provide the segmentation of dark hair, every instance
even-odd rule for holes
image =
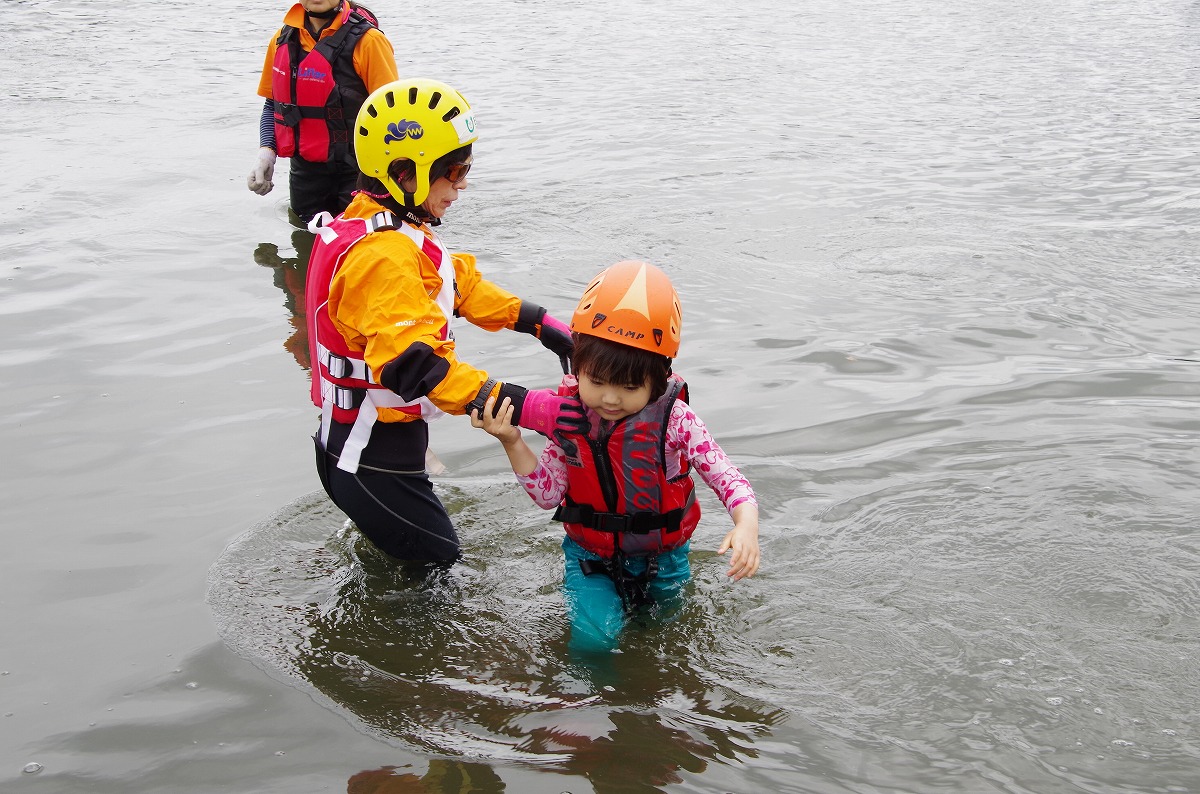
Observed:
[[[429,167],[429,182],[431,186],[435,182],[444,176],[452,164],[465,162],[472,157],[472,143],[452,151],[438,158]],[[390,164],[388,170],[390,176],[398,183],[415,176],[415,164],[409,159],[397,159]]]
[[[459,163],[463,163],[472,158],[472,148],[473,144],[468,144],[444,155],[433,162],[430,167],[429,180],[431,185],[439,179],[445,176],[450,166]]]
[[[360,171],[357,183],[357,190],[364,191],[374,198],[382,205],[396,213],[403,214],[410,213],[422,220],[432,220],[418,207],[410,207],[402,205],[392,197],[383,182]],[[445,174],[450,165],[471,159],[472,145],[468,145],[450,152],[434,161],[430,167],[430,185]],[[392,179],[398,183],[415,175],[415,164],[409,159],[396,159],[389,165],[388,172]]]
[[[571,357],[573,373],[578,377],[581,372],[598,381],[615,384],[637,386],[650,383],[650,400],[654,401],[666,392],[668,378],[671,373],[671,359],[659,354],[589,335],[573,333],[574,349]]]

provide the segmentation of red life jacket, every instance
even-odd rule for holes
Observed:
[[[342,24],[334,34],[319,39],[313,49],[306,53],[301,49],[300,30],[284,25],[276,43],[272,84],[277,154],[282,157],[298,156],[310,162],[342,161],[352,154],[350,133],[360,108],[369,93],[363,80],[353,68],[353,52],[358,42],[369,29],[376,26],[374,16],[367,10],[347,3],[342,12]]]
[[[666,436],[672,408],[677,398],[687,400],[686,383],[678,375],[671,375],[666,393],[636,414],[620,420],[596,439],[573,436],[555,436],[566,455],[568,467],[567,494],[553,518],[563,522],[567,535],[589,551],[605,559],[615,556],[614,540],[619,540],[621,554],[628,556],[650,556],[682,546],[691,536],[701,516],[687,459],[680,455],[678,476],[668,479],[666,473]],[[561,395],[574,395],[579,392],[573,378],[567,378],[558,390]]]
[[[305,301],[312,377],[311,398],[322,409],[321,448],[327,447],[331,422],[352,424],[353,428],[340,453],[338,467],[352,473],[357,471],[359,458],[370,439],[371,428],[378,416],[376,408],[392,408],[432,421],[445,414],[425,398],[408,401],[380,384],[364,360],[364,351],[350,347],[329,316],[328,303],[331,282],[352,247],[371,233],[389,231],[405,234],[434,262],[442,279],[442,286],[436,300],[447,320],[440,330],[443,339],[451,338],[450,325],[454,309],[455,272],[452,258],[439,241],[431,240],[420,231],[398,220],[391,212],[383,211],[369,219],[333,217],[327,212],[318,213],[308,227],[317,236],[307,270]]]

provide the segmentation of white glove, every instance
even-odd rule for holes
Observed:
[[[267,147],[260,147],[258,151],[258,159],[256,165],[247,178],[248,189],[259,195],[267,195],[273,188],[273,174],[277,155],[273,150]]]

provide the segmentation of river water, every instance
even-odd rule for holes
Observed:
[[[0,789],[6,792],[935,792],[1200,792],[1200,309],[1196,219],[1200,206],[1200,6],[1190,0],[782,2],[473,0],[428,6],[412,21],[401,3],[374,3],[404,72],[444,78],[473,100],[482,131],[470,185],[443,230],[449,245],[476,252],[493,280],[565,317],[591,274],[621,258],[648,258],[672,274],[685,306],[681,371],[700,414],[756,487],[763,511],[763,571],[752,581],[729,583],[714,552],[729,523],[707,491],[686,608],[673,623],[635,627],[611,660],[578,660],[566,650],[557,526],[515,490],[498,444],[456,417],[433,427],[439,490],[462,529],[465,561],[441,579],[417,580],[381,561],[322,497],[311,464],[312,410],[296,325],[305,239],[287,223],[286,190],[258,198],[243,186],[255,152],[261,53],[283,10],[269,4],[4,0],[11,64],[0,95],[2,428],[4,553],[0,562]],[[462,356],[520,384],[551,385],[556,362],[524,337],[458,328]]]

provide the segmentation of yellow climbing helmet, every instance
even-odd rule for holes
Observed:
[[[359,168],[366,175],[380,180],[395,199],[405,206],[418,207],[427,199],[430,187],[430,166],[439,158],[477,140],[476,122],[468,102],[457,90],[439,81],[421,78],[399,80],[380,87],[368,96],[357,115],[354,147]],[[408,194],[389,173],[389,168],[395,160],[411,160],[415,166],[416,191]]]

